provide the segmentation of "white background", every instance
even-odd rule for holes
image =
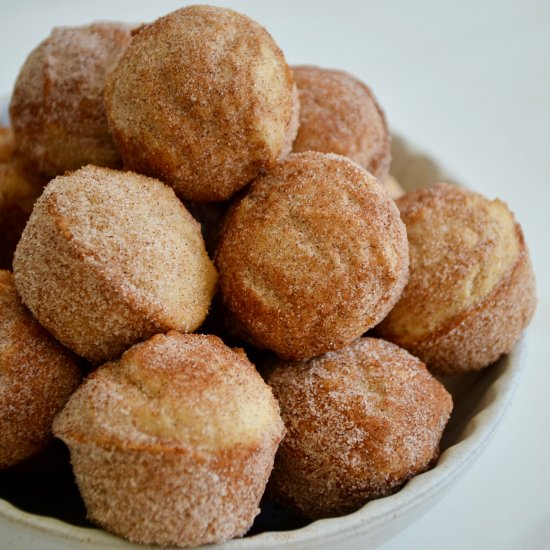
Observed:
[[[309,63],[351,71],[371,86],[386,111],[391,126],[440,161],[463,182],[490,197],[498,196],[508,202],[523,226],[530,247],[538,281],[539,309],[530,330],[527,368],[511,408],[493,441],[470,471],[437,507],[381,548],[385,550],[418,549],[466,549],[535,550],[550,548],[550,431],[548,427],[550,379],[549,287],[550,189],[550,0],[372,1],[242,1],[224,2],[211,0],[216,5],[228,6],[249,15],[268,28],[292,64]],[[56,25],[86,23],[92,20],[113,19],[145,22],[184,4],[180,1],[28,0],[0,0],[0,95],[10,94],[19,68],[29,51]]]

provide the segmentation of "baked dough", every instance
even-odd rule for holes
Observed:
[[[344,515],[355,511],[366,502],[395,492],[410,478],[432,466],[437,458],[439,442],[452,408],[452,399],[443,386],[429,373],[424,364],[401,348],[380,339],[362,338],[347,347],[304,362],[281,362],[275,365],[267,380],[280,404],[284,422],[288,432],[279,448],[269,487],[272,496],[282,503],[311,519]]]
[[[294,79],[281,51],[264,28],[247,17],[228,9],[209,6],[190,6],[173,12],[142,28],[109,78],[106,87],[106,103],[109,122],[127,168],[156,177],[172,186],[182,199],[197,201],[218,201],[227,199],[263,171],[273,166],[290,146],[296,132],[296,102],[293,97]]]
[[[384,318],[400,295],[408,277],[408,249],[405,229],[396,206],[383,187],[373,176],[344,156],[314,152],[291,154],[271,172],[253,182],[247,195],[230,210],[225,220],[215,257],[220,274],[221,297],[226,308],[228,329],[258,347],[272,349],[282,358],[305,359],[348,344]]]
[[[366,169],[383,182],[388,174],[391,158],[390,134],[384,113],[370,89],[357,78],[346,72],[312,66],[297,66],[293,68],[295,81],[299,91],[300,109],[300,126],[292,150],[299,152],[311,150],[320,152],[341,154],[350,158]]]
[[[55,422],[54,432],[69,445],[75,475],[90,518],[107,529],[136,542],[187,547],[222,541],[245,534],[259,510],[258,505],[272,468],[274,456],[284,430],[277,403],[271,392],[242,351],[229,349],[215,336],[183,335],[173,331],[165,335],[157,335],[146,342],[133,347],[118,361],[104,365],[92,374],[74,395]]]
[[[119,357],[128,347],[157,333],[175,329],[185,332],[193,332],[205,319],[216,285],[216,272],[206,253],[199,226],[175,195],[172,189],[157,180],[133,173],[89,166],[70,174],[58,177],[50,182],[37,202],[17,248],[14,259],[14,271],[17,287],[25,303],[41,323],[59,340],[78,354],[95,363]]]
[[[10,106],[10,114],[18,150],[39,171],[50,177],[90,164],[120,168],[121,160],[113,141],[108,127],[103,98],[105,78],[131,40],[131,26],[118,23],[94,23],[86,26],[54,28],[49,36],[28,57],[20,72],[14,89]]]
[[[438,373],[453,374],[480,369],[496,361],[501,355],[510,351],[533,316],[536,300],[534,275],[521,228],[504,202],[498,199],[491,201],[479,194],[451,184],[438,184],[430,188],[414,190],[397,201],[408,234],[411,261],[409,282],[402,296],[388,316],[377,328],[377,334],[407,349],[426,363],[431,370]]]

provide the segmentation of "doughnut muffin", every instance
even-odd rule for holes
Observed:
[[[136,542],[187,547],[222,541],[245,534],[259,510],[258,506],[272,468],[275,453],[284,431],[277,403],[271,392],[242,351],[229,349],[215,336],[185,335],[172,331],[165,335],[158,335],[128,350],[119,361],[106,364],[94,372],[73,396],[55,422],[54,431],[70,448],[74,473],[90,519],[107,529]]]
[[[369,171],[383,183],[388,173],[391,160],[390,134],[384,113],[370,89],[358,79],[346,72],[312,66],[297,66],[293,68],[295,82],[299,90],[300,112],[300,123],[298,133],[293,145],[293,151],[298,152],[310,150],[347,156]]]
[[[60,341],[78,354],[95,363],[119,357],[128,347],[157,333],[175,329],[185,332],[194,331],[205,319],[215,288],[217,275],[205,249],[199,226],[175,195],[172,189],[157,180],[133,173],[88,166],[71,174],[58,177],[50,182],[37,202],[16,250],[14,261],[14,271],[17,288],[24,302],[40,322]]]
[[[48,334],[32,316],[17,294],[11,272],[0,269],[0,432],[1,436],[0,455],[0,470],[13,466],[45,449],[52,439],[52,423],[55,416],[63,407],[80,382],[82,376],[75,357]]]
[[[353,512],[370,500],[391,494],[399,489],[407,480],[431,467],[438,456],[439,441],[452,409],[452,399],[445,389],[428,371],[423,363],[401,348],[380,339],[362,338],[345,348],[304,362],[281,362],[275,365],[266,378],[280,404],[287,433],[277,453],[269,490],[275,499],[311,519],[339,516]]]
[[[228,9],[209,6],[189,6],[173,12],[142,28],[108,79],[106,89],[106,103],[109,122],[126,167],[137,172],[157,177],[171,185],[182,199],[202,202],[226,200],[260,173],[273,166],[280,157],[289,150],[297,128],[297,102],[292,74],[281,51],[264,28],[247,17]]]
[[[94,23],[86,26],[54,28],[49,36],[28,57],[20,72],[15,85],[10,106],[10,115],[13,126],[17,148],[39,171],[50,177],[91,164],[119,168],[121,161],[109,131],[103,99],[105,79],[131,40],[131,26],[118,23]]]
[[[228,213],[219,239],[215,257],[220,276],[220,288],[229,330],[256,346],[273,350],[282,358],[307,359],[348,344],[383,319],[398,298],[407,281],[408,267],[408,248],[405,229],[396,206],[383,187],[373,176],[345,157],[314,152],[291,155],[266,175],[254,181],[248,193]]]
[[[425,362],[432,371],[441,374],[455,374],[480,369],[494,362],[503,354],[509,352],[534,314],[536,302],[534,275],[522,231],[506,204],[498,199],[491,201],[479,194],[450,184],[438,184],[429,188],[415,190],[398,199],[397,203],[407,228],[410,250],[410,275],[408,284],[394,308],[376,330],[379,335],[405,348]]]

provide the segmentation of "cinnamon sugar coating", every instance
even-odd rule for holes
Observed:
[[[254,182],[246,196],[230,210],[225,220],[215,257],[220,276],[220,289],[228,317],[228,328],[256,346],[273,350],[282,358],[305,359],[348,344],[380,321],[392,307],[406,283],[408,270],[408,249],[405,229],[396,206],[375,178],[345,157],[314,152],[291,154],[274,169]]]
[[[21,301],[16,291],[12,273],[0,269],[0,432],[1,436],[0,453],[0,469],[11,467],[43,450],[53,438],[51,430],[54,417],[62,409],[72,392],[77,388],[82,376],[74,356],[57,342],[41,327]]]
[[[279,501],[309,518],[316,519],[351,513],[370,500],[391,494],[400,488],[407,480],[431,467],[438,455],[439,441],[452,409],[452,399],[445,389],[428,371],[423,363],[404,350],[386,341],[370,338],[361,338],[347,347],[304,362],[281,362],[275,365],[267,380],[280,404],[287,433],[277,452],[273,474],[270,479],[269,492]]]
[[[39,171],[50,177],[91,164],[119,168],[121,161],[109,131],[103,99],[105,79],[131,40],[131,26],[117,23],[94,23],[86,26],[54,28],[49,36],[28,57],[20,72],[14,89],[10,106],[10,112],[17,148]]]
[[[273,166],[292,142],[296,131],[296,103],[293,99],[293,77],[281,51],[265,29],[247,17],[228,9],[209,6],[189,6],[175,11],[142,28],[108,80],[106,88],[106,101],[109,123],[122,154],[125,166],[138,172],[154,176],[171,185],[182,199],[197,201],[217,201],[227,199],[260,173]]]
[[[397,304],[376,330],[382,336],[407,349],[426,363],[436,373],[453,374],[480,369],[496,361],[501,355],[510,351],[533,316],[536,304],[535,280],[528,252],[521,229],[506,205],[498,199],[491,201],[479,194],[450,184],[438,184],[430,188],[414,190],[397,200],[409,237],[411,263],[409,282]]]
[[[157,180],[129,172],[89,166],[70,174],[58,177],[50,182],[37,202],[15,253],[14,270],[17,287],[25,303],[41,323],[59,340],[78,354],[96,363],[117,357],[131,345],[156,333],[174,329],[186,332],[194,331],[205,318],[215,289],[217,274],[206,253],[199,226],[175,195],[172,189]]]
[[[272,468],[275,453],[284,431],[278,405],[271,392],[242,351],[229,349],[216,336],[184,335],[173,331],[165,335],[158,335],[126,352],[119,361],[106,364],[94,372],[74,395],[55,422],[54,432],[69,445],[75,475],[87,508],[89,518],[109,530],[136,542],[187,547],[226,540],[244,534],[259,511],[258,505]]]
[[[350,158],[366,169],[383,182],[388,174],[391,160],[390,134],[384,113],[369,87],[353,76],[346,72],[312,66],[293,66],[294,77],[299,91],[300,107],[300,124],[297,136],[293,146],[295,152],[311,150],[320,152],[341,154]]]

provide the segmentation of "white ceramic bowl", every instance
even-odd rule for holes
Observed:
[[[355,513],[343,517],[316,521],[302,528],[288,531],[269,532],[231,541],[215,547],[226,550],[329,548],[373,548],[395,535],[433,506],[452,486],[475,460],[490,441],[510,403],[522,369],[525,344],[524,338],[512,352],[490,367],[478,373],[470,374],[445,382],[453,396],[455,407],[442,442],[442,453],[435,468],[412,479],[397,494],[370,502]],[[51,518],[27,513],[0,499],[0,546],[14,550],[43,549],[92,549],[145,548],[94,528],[83,528]],[[429,185],[441,180],[453,180],[433,160],[418,151],[402,138],[394,135],[392,173],[405,189]],[[0,122],[7,124],[7,101],[0,102]]]

